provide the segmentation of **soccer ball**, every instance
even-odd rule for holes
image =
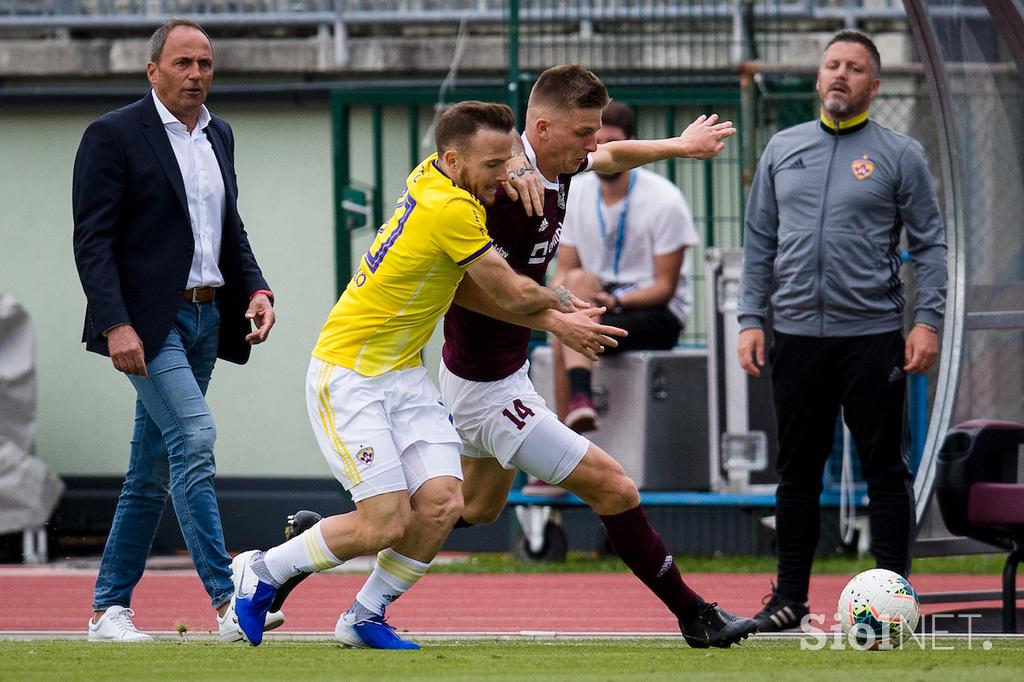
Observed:
[[[920,606],[916,592],[909,582],[897,573],[883,569],[873,569],[862,572],[851,579],[842,592],[838,604],[838,615],[844,634],[861,648],[868,649],[900,647],[905,640],[911,637],[917,626],[920,618]]]

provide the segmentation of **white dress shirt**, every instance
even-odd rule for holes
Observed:
[[[223,222],[225,214],[225,189],[220,167],[205,130],[212,119],[208,109],[202,106],[198,121],[192,132],[168,110],[153,91],[152,96],[178,164],[184,184],[192,232],[195,243],[192,262],[186,286],[190,288],[202,286],[220,287],[225,283],[219,267]]]

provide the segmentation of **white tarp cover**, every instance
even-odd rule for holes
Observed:
[[[32,327],[27,313],[13,298],[0,292],[0,533],[9,533],[44,525],[50,517],[63,491],[63,482],[37,458],[32,456],[36,429],[36,394],[34,368]]]

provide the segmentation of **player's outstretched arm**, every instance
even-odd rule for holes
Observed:
[[[464,278],[455,295],[455,303],[472,311],[513,324],[555,334],[566,346],[596,362],[604,346],[616,347],[618,343],[614,337],[623,337],[627,335],[626,330],[602,324],[594,318],[605,312],[604,307],[590,308],[569,314],[550,309],[530,314],[513,313],[501,307],[493,297],[470,278]]]
[[[617,173],[664,159],[677,158],[711,159],[718,155],[725,147],[725,140],[735,134],[736,130],[731,121],[718,122],[718,114],[700,116],[693,122],[677,137],[654,140],[624,140],[609,142],[599,146],[592,156],[592,169],[604,173]]]
[[[547,288],[529,278],[514,272],[505,260],[492,248],[468,266],[466,272],[469,277],[495,300],[500,307],[510,312],[522,314],[536,313],[546,309],[551,308],[565,312],[571,312],[591,306],[574,296],[565,287]]]

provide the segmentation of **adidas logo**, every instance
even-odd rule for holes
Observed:
[[[802,170],[806,168],[801,158],[799,158],[788,166],[782,168],[779,170]]]

